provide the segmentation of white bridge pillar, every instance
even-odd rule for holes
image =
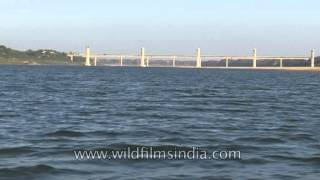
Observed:
[[[253,67],[256,68],[257,66],[257,50],[255,47],[253,50]]]
[[[123,64],[123,56],[120,56],[120,65],[122,68]]]
[[[201,50],[199,47],[196,52],[197,57],[196,55],[197,59],[196,57],[196,66],[197,68],[201,68],[202,67],[201,56]]]
[[[226,57],[226,68],[230,67],[229,66],[229,59],[230,58]]]
[[[85,66],[91,66],[90,59],[90,49],[88,46],[86,49],[86,54],[85,52],[86,58]]]
[[[280,68],[283,68],[283,58],[280,58]]]
[[[141,58],[140,62],[141,60],[140,65],[141,67],[145,67],[145,48],[141,48]]]
[[[149,62],[150,58],[149,55],[146,59],[146,67],[149,67]]]
[[[315,51],[313,48],[311,51],[311,67],[314,68],[315,66]]]
[[[175,67],[176,65],[176,56],[174,56],[173,59],[172,63],[172,67]]]
[[[97,66],[97,56],[95,56],[94,61],[94,66]]]

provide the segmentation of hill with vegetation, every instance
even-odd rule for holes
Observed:
[[[66,53],[48,49],[32,50],[21,51],[12,49],[2,45],[0,45],[0,64],[79,64],[80,61],[71,62],[69,57],[68,57]]]

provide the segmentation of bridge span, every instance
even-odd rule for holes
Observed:
[[[84,53],[69,53],[70,60],[73,61],[75,57],[81,57],[85,59],[84,66],[97,66],[101,62],[110,62],[103,65],[116,66],[128,66],[151,67],[165,67],[188,68],[219,68],[242,69],[297,69],[295,70],[319,69],[320,71],[320,67],[315,67],[315,51],[316,50],[312,49],[310,55],[306,56],[257,56],[257,49],[253,49],[252,55],[248,56],[217,55],[202,54],[200,47],[196,51],[193,55],[175,54],[147,54],[145,48],[141,48],[140,53],[138,54],[106,54],[92,53],[91,49],[87,47]],[[306,66],[294,67],[286,67],[284,62],[293,61],[296,60],[305,61]],[[234,61],[238,61],[248,61],[246,66],[234,66],[229,65]],[[269,66],[259,65],[257,64],[262,61],[272,61],[277,66]],[[209,63],[214,61],[217,64],[220,66],[205,66],[203,62]]]

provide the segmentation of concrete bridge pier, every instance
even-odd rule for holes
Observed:
[[[146,59],[146,67],[149,67],[149,62],[150,58],[149,55]]]
[[[94,61],[94,66],[97,66],[97,56],[95,56]]]
[[[196,66],[197,68],[201,68],[202,66],[201,54],[201,50],[199,47],[196,52]]]
[[[120,56],[120,65],[122,68],[123,64],[123,56]]]
[[[141,48],[141,53],[140,66],[142,67],[146,67],[145,62],[145,48]]]
[[[88,46],[86,49],[86,54],[85,52],[86,58],[85,66],[91,66],[90,59],[90,49]]]
[[[172,67],[175,67],[176,65],[176,56],[174,56],[173,59],[172,63]]]
[[[315,66],[315,49],[312,49],[311,52],[311,67],[314,68]]]
[[[257,50],[255,47],[253,50],[253,68],[256,68],[257,66]]]
[[[230,58],[226,57],[226,68],[230,67],[229,66],[229,59]]]

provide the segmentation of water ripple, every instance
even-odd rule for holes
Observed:
[[[134,179],[318,179],[320,162],[319,158],[320,114],[317,109],[320,101],[320,74],[313,72],[295,72],[195,69],[127,68],[48,66],[4,66],[0,65],[0,159],[0,178],[9,179],[123,179],[130,177]],[[76,161],[73,156],[73,151],[78,149],[105,150],[121,150],[128,147],[134,148],[143,147],[167,151],[174,149],[190,150],[195,146],[209,151],[218,150],[231,150],[242,151],[242,161],[190,161],[186,160],[172,161]]]

